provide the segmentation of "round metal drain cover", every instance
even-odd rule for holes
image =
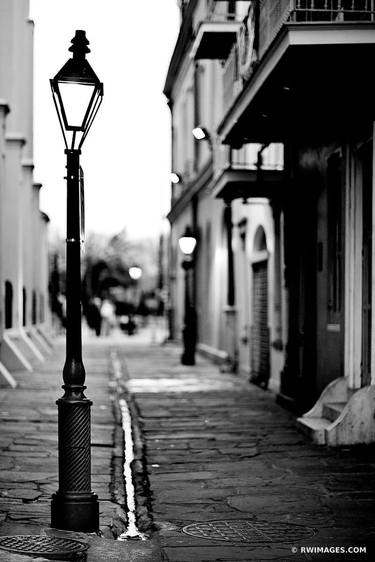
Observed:
[[[296,542],[314,535],[316,531],[313,528],[285,523],[275,523],[253,520],[218,520],[191,524],[183,528],[183,533],[196,537],[216,541],[223,541],[233,543],[280,543],[287,544]]]
[[[13,536],[0,536],[0,549],[17,554],[21,554],[33,556],[41,556],[53,560],[80,560],[83,555],[88,549],[87,545],[78,541],[70,539],[33,535],[15,535]]]

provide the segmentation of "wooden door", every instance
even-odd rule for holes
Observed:
[[[270,372],[270,337],[268,323],[268,261],[264,260],[252,265],[253,279],[252,301],[253,315],[253,323],[251,331],[251,380],[267,389]]]

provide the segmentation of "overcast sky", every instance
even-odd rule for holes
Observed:
[[[161,229],[162,220],[169,208],[170,136],[170,114],[162,91],[169,62],[178,32],[179,16],[176,0],[105,0],[30,0],[31,17],[35,23],[34,59],[35,63],[34,79],[35,83],[34,143],[35,179],[43,184],[41,192],[41,207],[50,217],[52,226],[65,236],[66,199],[64,143],[51,97],[49,78],[53,77],[70,56],[68,49],[76,29],[85,29],[91,51],[87,58],[104,85],[104,97],[102,105],[83,147],[81,161],[85,176],[86,230],[111,234],[126,228],[131,238],[157,236]]]

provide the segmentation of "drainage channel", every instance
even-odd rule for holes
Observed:
[[[134,446],[131,414],[126,400],[122,397],[119,401],[124,439],[124,460],[123,472],[125,487],[127,511],[126,509],[127,523],[127,529],[116,539],[120,541],[133,540],[146,540],[148,537],[138,529],[136,517],[135,486],[134,487],[133,476],[131,465],[134,459]],[[112,368],[117,385],[122,376],[122,372],[121,363],[116,352],[112,350],[111,355]]]

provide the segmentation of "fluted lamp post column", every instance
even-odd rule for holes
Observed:
[[[92,532],[99,529],[99,505],[97,495],[91,491],[91,430],[90,411],[92,403],[85,395],[85,370],[82,359],[81,315],[81,241],[83,206],[80,160],[81,148],[101,103],[103,95],[103,85],[86,59],[86,54],[90,52],[85,31],[77,30],[69,49],[73,55],[50,82],[54,101],[64,139],[67,162],[67,227],[66,250],[66,358],[63,370],[63,385],[64,395],[57,400],[58,416],[59,489],[52,497],[51,512],[51,525],[56,528],[75,531]]]
[[[184,315],[183,338],[183,353],[181,357],[181,363],[184,365],[195,365],[195,355],[197,335],[197,323],[195,301],[194,278],[194,252],[197,242],[197,240],[191,228],[187,227],[182,237],[179,238],[179,245],[181,250],[185,257],[182,263],[182,266],[185,272],[185,306]]]

